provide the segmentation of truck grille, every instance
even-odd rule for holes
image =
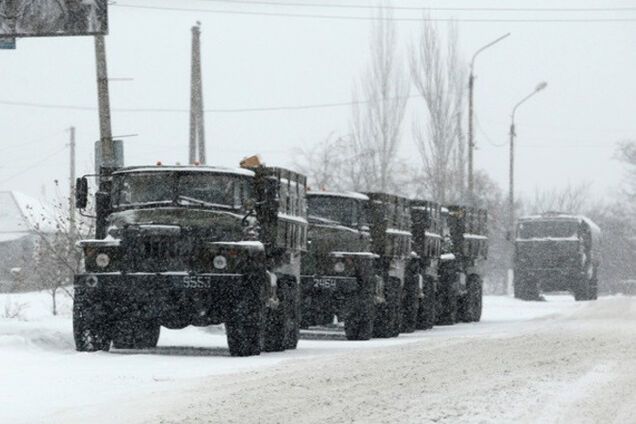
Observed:
[[[145,272],[187,271],[190,267],[190,262],[192,257],[193,249],[191,245],[185,244],[182,240],[167,238],[145,238],[140,240],[133,252],[135,267],[136,271]]]

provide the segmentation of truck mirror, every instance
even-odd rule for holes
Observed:
[[[82,178],[77,178],[76,182],[75,203],[76,208],[80,209],[84,209],[87,207],[88,197],[88,182],[86,177],[80,177]]]

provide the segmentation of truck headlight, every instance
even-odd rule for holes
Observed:
[[[95,261],[96,265],[101,268],[106,268],[110,263],[110,257],[105,253],[100,253],[96,256]]]
[[[218,255],[213,258],[213,266],[217,269],[225,269],[227,266],[227,260],[224,256],[220,255]]]
[[[340,273],[344,272],[345,268],[345,266],[344,262],[339,262],[341,261],[334,263],[334,271]]]

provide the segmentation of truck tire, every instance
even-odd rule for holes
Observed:
[[[591,296],[592,288],[592,282],[582,277],[579,282],[575,284],[572,291],[575,299],[575,301],[583,301],[592,300],[592,294]]]
[[[528,276],[519,276],[515,275],[513,282],[514,297],[521,300],[530,301],[537,301],[541,300],[538,284],[536,280]]]
[[[400,322],[401,290],[401,282],[398,278],[389,277],[384,287],[384,294],[385,302],[376,306],[373,335],[374,337],[383,338],[395,337],[399,334]]]
[[[348,340],[369,340],[373,335],[375,309],[374,298],[374,290],[373,281],[366,281],[362,280],[362,287],[358,295],[352,296],[348,301],[346,305],[346,310],[344,315],[345,335]]]
[[[423,297],[419,299],[418,312],[416,326],[417,330],[426,330],[434,327],[436,319],[436,281],[432,276],[424,275],[423,278]]]
[[[437,301],[436,308],[436,325],[452,325],[457,322],[458,302],[458,296],[456,284],[456,281],[449,279],[445,279],[440,282],[437,293],[436,300]]]
[[[411,333],[415,331],[417,319],[419,302],[419,282],[420,276],[419,271],[419,267],[416,268],[411,265],[407,269],[404,286],[402,290],[401,303],[400,333]]]
[[[158,342],[160,334],[160,326],[155,320],[143,319],[131,316],[128,316],[115,322],[113,326],[113,347],[120,349],[134,349],[155,348]]]
[[[228,344],[231,356],[248,356],[259,355],[263,346],[265,315],[265,288],[263,284],[262,278],[252,277],[255,281],[253,287],[247,286],[235,301],[230,310],[225,324]]]
[[[475,274],[468,275],[467,286],[467,292],[465,296],[464,295],[459,303],[458,312],[458,318],[464,322],[477,322],[481,319],[482,307],[482,281],[480,276]]]
[[[111,342],[110,331],[107,319],[109,315],[105,310],[104,305],[100,302],[91,302],[80,289],[76,289],[73,305],[73,332],[76,350],[82,352],[109,351]]]
[[[296,281],[290,281],[286,288],[284,299],[286,306],[286,332],[284,344],[284,349],[296,349],[298,343],[300,332],[301,313],[300,298],[300,287]]]
[[[288,310],[289,295],[288,290],[289,283],[288,279],[283,278],[279,278],[277,291],[278,305],[271,305],[267,307],[265,317],[265,325],[264,346],[263,350],[267,352],[279,352],[285,350],[285,341],[287,334],[288,315],[292,312]]]

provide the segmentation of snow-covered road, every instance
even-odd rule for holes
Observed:
[[[68,313],[53,319],[42,309],[47,299],[41,294],[14,296],[11,302],[31,305],[22,315],[26,320],[0,319],[0,423],[229,423],[452,422],[634,422],[636,412],[636,298],[612,297],[589,303],[576,303],[568,296],[549,296],[547,302],[527,303],[504,297],[486,297],[483,322],[442,327],[393,339],[352,342],[340,340],[302,340],[297,351],[266,354],[252,358],[229,358],[223,333],[218,329],[163,330],[159,347],[148,352],[74,353]]]

